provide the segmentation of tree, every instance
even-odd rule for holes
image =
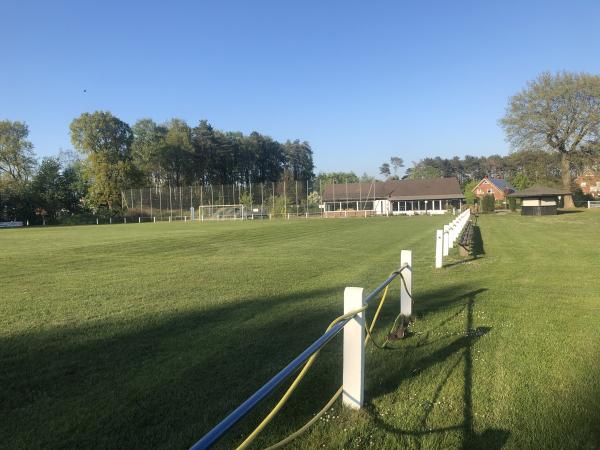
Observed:
[[[438,178],[442,176],[441,170],[436,167],[427,164],[423,164],[423,162],[414,164],[414,166],[407,171],[407,175],[409,179],[431,179]]]
[[[394,156],[389,159],[393,168],[394,174],[394,175],[398,175],[398,171],[402,168],[404,167],[404,162],[402,158],[400,157]]]
[[[35,205],[39,208],[43,209],[51,218],[56,218],[61,210],[69,210],[73,202],[69,181],[63,176],[61,162],[56,158],[50,158],[43,159],[38,170],[31,183],[30,189],[34,198]]]
[[[295,140],[294,142],[288,140],[283,145],[283,150],[285,157],[285,166],[287,170],[291,171],[294,180],[308,180],[314,178],[314,172],[313,153],[310,144],[306,141]]]
[[[6,182],[23,182],[27,180],[32,173],[35,166],[35,160],[33,152],[33,146],[31,142],[27,140],[29,132],[28,126],[22,122],[5,120],[0,122],[0,179],[4,177]]]
[[[194,148],[192,142],[192,133],[190,127],[183,120],[174,118],[165,124],[166,133],[163,144],[159,151],[159,157],[160,165],[164,172],[165,179],[170,185],[180,187],[186,184],[191,184],[194,177]]]
[[[527,88],[517,94],[510,99],[506,114],[500,121],[512,146],[517,149],[531,148],[558,152],[561,157],[561,174],[563,189],[572,190],[571,157],[588,146],[598,142],[600,135],[600,76],[582,73],[578,74],[564,72],[553,75],[549,73],[543,73],[536,80],[529,82]],[[573,207],[573,202],[571,196],[565,196],[565,207]]]
[[[380,174],[384,175],[386,178],[390,176],[391,172],[390,169],[390,164],[388,163],[384,163],[379,167]]]
[[[473,192],[473,190],[477,185],[480,182],[476,180],[471,180],[464,185],[463,190],[464,196],[465,194],[466,203],[470,204],[474,204],[476,196]]]
[[[113,116],[110,112],[97,111],[93,113],[85,113],[73,120],[70,126],[72,143],[75,148],[87,157],[86,168],[86,175],[90,183],[88,198],[89,205],[94,209],[106,210],[111,213],[122,208],[121,201],[121,190],[136,183],[138,174],[132,163],[131,156],[131,147],[133,140],[133,134],[128,124]]]
[[[481,204],[481,212],[484,213],[489,213],[494,212],[495,208],[495,198],[493,194],[486,194],[482,197]]]
[[[322,194],[324,189],[326,185],[331,184],[336,184],[355,183],[359,182],[359,177],[353,172],[320,172],[316,177],[315,182],[315,186],[320,186],[321,191],[320,194]]]
[[[370,175],[365,172],[363,172],[363,173],[360,177],[360,182],[366,182],[371,183],[376,181],[376,178]]]
[[[511,181],[511,185],[518,191],[520,191],[527,188],[532,186],[533,184],[531,181],[524,173],[521,172],[512,177]]]
[[[132,148],[132,157],[133,163],[140,171],[145,181],[158,185],[162,184],[165,180],[166,175],[161,164],[161,153],[164,149],[167,130],[165,126],[158,125],[151,119],[146,118],[137,121],[132,128],[133,137]]]

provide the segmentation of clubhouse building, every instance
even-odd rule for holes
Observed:
[[[460,208],[464,202],[465,197],[456,178],[438,178],[425,180],[391,180],[383,182],[371,182],[332,184],[326,185],[322,196],[323,202],[322,207],[326,216],[371,215],[404,215],[427,214],[443,214],[455,208]]]

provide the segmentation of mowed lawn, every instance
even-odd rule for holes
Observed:
[[[376,287],[398,264],[401,249],[413,249],[415,315],[412,336],[381,351],[369,345],[366,367],[366,406],[360,413],[344,411],[338,404],[290,448],[489,448],[600,448],[600,210],[537,218],[506,215],[482,216],[479,221],[485,254],[466,263],[451,257],[442,271],[433,269],[435,231],[451,217],[380,218],[258,222],[169,223],[0,230],[0,439],[2,448],[187,448],[321,334],[331,319],[342,312],[344,286]],[[322,351],[315,366],[282,412],[261,435],[253,448],[262,448],[288,435],[319,410],[341,383],[341,337]],[[222,449],[236,446],[277,400],[275,395],[220,442]],[[398,311],[398,286],[395,282],[375,336],[382,341]]]

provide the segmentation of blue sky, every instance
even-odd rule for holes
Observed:
[[[281,140],[298,138],[308,140],[314,148],[317,171],[347,170],[377,174],[379,165],[396,154],[408,162],[428,156],[507,154],[509,148],[497,123],[510,96],[543,71],[569,70],[600,73],[600,1],[485,2],[331,1],[211,1],[37,2],[2,0],[0,38],[3,47],[0,72],[0,118],[28,122],[37,154],[50,155],[71,147],[67,125],[84,111],[107,110],[131,124],[145,116],[160,122],[178,116],[192,125],[205,118],[219,129],[249,132],[255,130]]]

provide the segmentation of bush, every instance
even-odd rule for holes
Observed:
[[[510,211],[516,211],[517,206],[517,202],[515,197],[508,197],[508,204]]]
[[[490,194],[485,194],[481,200],[481,212],[484,213],[490,213],[495,211],[495,199],[494,195]]]

